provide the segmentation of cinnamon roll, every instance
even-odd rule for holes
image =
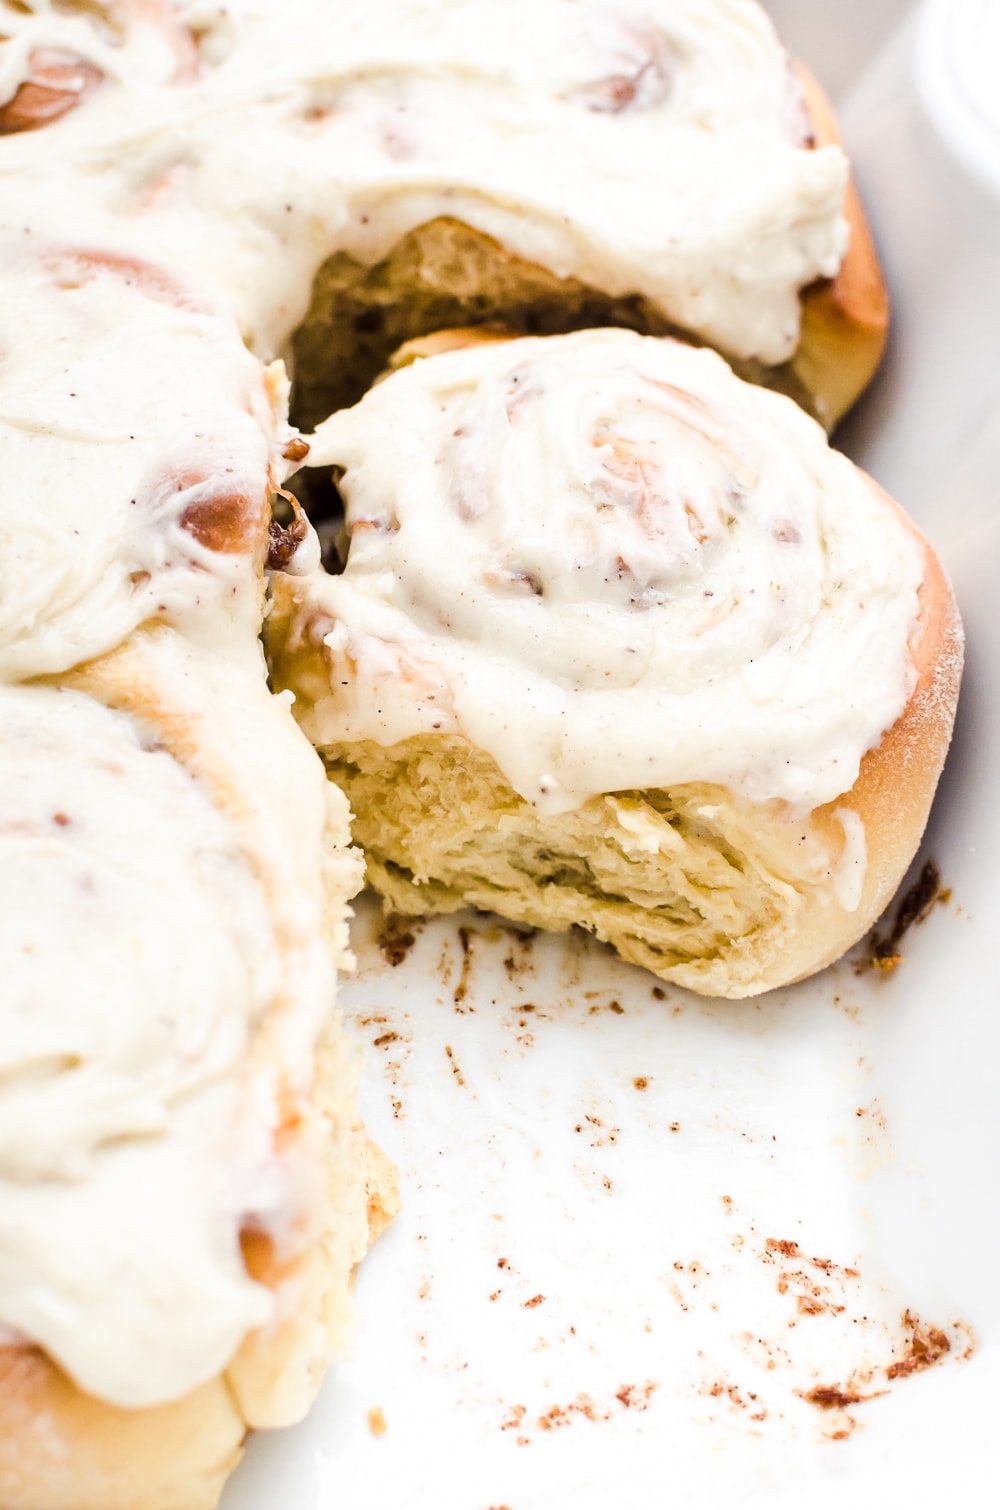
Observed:
[[[346,802],[323,776],[284,707],[268,694],[254,659],[211,658],[163,627],[134,636],[127,646],[57,685],[1,686],[0,947],[5,964],[0,1091],[0,1500],[7,1510],[120,1510],[212,1506],[249,1428],[284,1424],[304,1413],[349,1322],[350,1274],[393,1199],[391,1181],[368,1150],[353,1105],[354,1067],[331,1006],[335,964],[346,952],[346,902],[358,885],[358,864],[348,846]]]
[[[422,914],[475,905],[537,927],[585,927],[658,975],[701,992],[747,997],[820,969],[858,939],[885,905],[916,849],[950,737],[961,664],[961,630],[950,592],[932,552],[895,505],[828,444],[821,429],[788,399],[740,381],[715,353],[611,330],[472,344],[411,362],[317,429],[309,461],[334,467],[346,504],[350,548],[342,575],[277,579],[269,632],[278,684],[295,691],[295,714],[351,803],[371,882],[395,911]]]
[[[124,2],[105,6],[5,5],[0,52],[0,120],[5,162],[20,184],[13,226],[53,239],[70,219],[84,241],[157,256],[231,299],[240,328],[254,352],[273,357],[292,339],[299,380],[298,415],[303,426],[362,394],[400,342],[449,325],[498,321],[515,331],[541,332],[619,323],[654,335],[679,331],[721,350],[750,375],[792,390],[830,425],[867,383],[886,332],[885,290],[822,95],[796,73],[762,8],[746,0],[467,0],[451,5],[405,0],[331,7],[319,0],[230,8]]]

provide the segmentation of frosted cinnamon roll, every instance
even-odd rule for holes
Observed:
[[[373,1166],[353,1106],[354,1066],[332,1007],[335,963],[346,951],[346,902],[359,883],[358,861],[348,846],[347,809],[278,701],[269,696],[254,661],[213,660],[160,628],[63,684],[0,687],[0,944],[5,970],[0,1022],[0,1499],[6,1510],[124,1510],[212,1506],[249,1428],[284,1424],[304,1413],[348,1324],[350,1275],[393,1196],[391,1180]]]
[[[825,102],[795,71],[762,8],[746,0],[472,0],[447,5],[411,0],[331,7],[320,0],[224,7],[196,4],[6,5],[0,0],[0,170],[19,184],[10,226],[50,240],[73,223],[83,244],[114,242],[133,256],[161,258],[232,304],[245,339],[265,359],[280,352],[293,334],[302,424],[360,396],[398,343],[449,324],[498,321],[517,331],[553,331],[620,323],[655,335],[680,330],[723,351],[761,379],[791,388],[830,424],[870,377],[885,333],[885,292]]]
[[[594,331],[558,338],[481,342],[411,362],[317,429],[309,460],[334,467],[346,502],[350,548],[342,575],[277,580],[270,630],[277,683],[294,690],[296,716],[351,802],[371,881],[394,910],[419,914],[475,905],[539,927],[582,925],[666,979],[719,996],[748,996],[821,968],[861,935],[887,902],[917,846],[949,739],[961,665],[960,622],[935,557],[895,505],[828,444],[820,428],[787,399],[741,382],[715,354],[622,331]]]

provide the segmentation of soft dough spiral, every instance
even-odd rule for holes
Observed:
[[[788,400],[742,383],[715,354],[610,329],[548,339],[477,341],[405,365],[317,431],[310,460],[334,466],[346,500],[350,552],[342,575],[277,582],[270,634],[279,680],[296,691],[296,714],[351,799],[371,878],[394,906],[420,913],[474,903],[544,927],[582,923],[657,972],[701,990],[744,996],[818,968],[861,934],[896,886],[919,838],[950,732],[961,657],[958,621],[937,562],[894,504],[828,444],[820,428]]]
[[[713,781],[758,802],[781,798],[809,810],[850,789],[864,754],[901,713],[914,684],[907,646],[917,615],[923,555],[895,513],[794,405],[739,382],[718,356],[611,329],[559,338],[483,344],[412,364],[319,428],[310,458],[343,468],[351,546],[346,572],[322,586],[321,601],[338,626],[324,647],[332,662],[350,660],[349,685],[336,696],[342,737],[389,743],[431,729],[458,729],[493,757],[516,791],[547,812],[569,811],[597,792]]]

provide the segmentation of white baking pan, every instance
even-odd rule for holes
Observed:
[[[225,1498],[226,1510],[553,1510],[718,1506],[991,1507],[1000,1504],[1000,1294],[996,1282],[1000,1169],[1000,265],[1000,3],[946,0],[918,9],[896,0],[783,0],[772,7],[787,40],[835,92],[895,297],[896,328],[884,376],[842,441],[916,515],[952,571],[971,641],[959,731],[921,860],[932,855],[951,894],[902,939],[903,963],[889,976],[845,962],[806,985],[747,1004],[712,1003],[667,989],[581,938],[522,938],[481,916],[429,925],[387,959],[375,908],[363,907],[356,930],[359,973],[343,994],[363,1051],[365,1116],[401,1171],[404,1211],[360,1272],[356,1344],[302,1428],[254,1441]]]

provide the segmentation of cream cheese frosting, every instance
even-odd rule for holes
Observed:
[[[78,59],[89,71],[81,101],[42,131],[22,131],[5,141],[0,172],[19,180],[3,218],[49,238],[61,232],[70,213],[82,236],[166,256],[231,298],[242,329],[257,352],[274,355],[304,312],[311,276],[334,250],[374,263],[406,232],[441,215],[457,217],[526,258],[613,295],[642,292],[673,322],[735,355],[777,365],[792,355],[799,335],[798,290],[838,269],[848,237],[842,211],[848,167],[838,147],[809,150],[803,106],[784,52],[762,10],[743,0],[406,0],[262,3],[108,6],[103,25],[81,10],[33,0],[3,13],[8,42],[0,47],[0,99],[13,100],[41,58]]]
[[[791,401],[742,383],[716,354],[615,329],[557,337],[486,343],[413,362],[318,428],[309,460],[341,471],[351,549],[342,576],[313,576],[287,589],[295,604],[282,655],[306,648],[324,667],[318,679],[296,678],[301,723],[317,745],[370,740],[385,745],[434,730],[458,731],[493,757],[513,788],[545,812],[569,811],[599,793],[708,781],[758,802],[781,800],[804,812],[831,801],[854,785],[862,757],[901,714],[915,681],[907,648],[917,620],[923,557],[899,516]]]
[[[137,670],[148,687],[160,672],[158,707],[169,710],[183,694],[188,708],[159,727],[70,688],[0,687],[0,948],[5,962],[4,1023],[0,1057],[0,1323],[48,1349],[83,1389],[131,1408],[175,1398],[224,1369],[247,1333],[275,1317],[276,1296],[248,1278],[240,1252],[240,1231],[260,1226],[287,1258],[309,1245],[319,1194],[318,1152],[308,1136],[282,1146],[282,1118],[311,1091],[316,1039],[329,1018],[334,968],[323,943],[322,897],[316,884],[327,790],[316,762],[252,666],[206,665],[166,639],[127,655],[116,679],[122,701]],[[295,790],[278,800],[257,799],[254,813],[232,772],[244,769],[244,745],[252,746],[249,767],[280,769]],[[189,740],[199,751],[186,765],[177,758]],[[187,680],[202,675],[200,694]]]
[[[0,680],[57,673],[114,648],[142,623],[161,620],[213,644],[241,644],[256,634],[261,608],[260,571],[283,416],[274,414],[265,374],[227,319],[158,265],[62,244],[16,250],[0,242],[0,530]]]
[[[128,719],[78,693],[33,687],[3,689],[0,800],[0,934],[5,965],[0,1152],[4,1220],[0,1237],[0,1310],[5,1321],[52,1351],[83,1387],[120,1404],[145,1404],[168,1398],[224,1367],[247,1330],[269,1318],[273,1300],[245,1274],[238,1242],[238,1218],[252,1206],[257,1173],[241,1148],[240,1080],[253,1026],[264,1015],[277,984],[277,952],[269,918],[247,862],[221,813],[168,753],[151,748]]]

